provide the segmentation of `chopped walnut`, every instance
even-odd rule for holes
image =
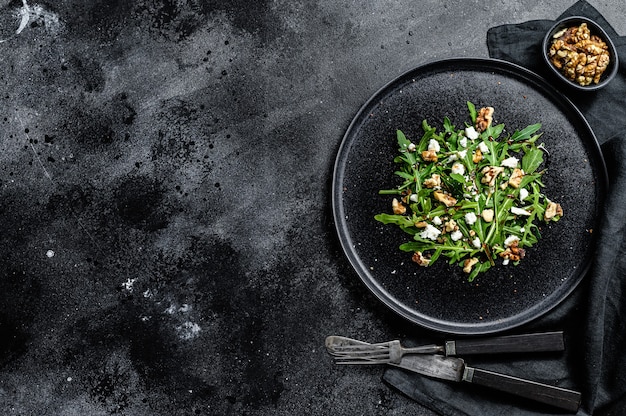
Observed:
[[[479,132],[484,132],[487,128],[491,126],[494,109],[493,107],[483,107],[478,111],[476,119],[476,130]]]
[[[441,185],[441,178],[439,174],[432,174],[431,178],[425,180],[423,185],[427,188],[431,188],[440,187]]]
[[[450,221],[445,222],[444,227],[444,228],[446,232],[450,232],[454,231],[458,229],[458,226],[455,220],[453,219],[448,220]]]
[[[476,258],[468,258],[470,259],[466,259],[463,264],[463,271],[468,274],[471,273],[472,268],[477,262],[478,264],[478,259]]]
[[[524,175],[524,171],[516,167],[513,171],[511,176],[508,182],[513,188],[519,188],[520,185]]]
[[[582,86],[586,86],[592,83],[599,83],[602,75],[605,71],[610,61],[608,46],[603,40],[596,35],[591,35],[590,31],[585,22],[580,25],[568,28],[555,34],[553,41],[548,52],[550,58],[550,62],[558,69],[569,79],[576,82]]]
[[[482,217],[484,221],[489,223],[489,222],[493,221],[494,215],[494,210],[492,209],[484,209],[481,214]]]
[[[457,201],[454,197],[441,191],[435,191],[433,194],[434,198],[438,201],[449,207],[456,205]]]
[[[474,154],[472,159],[474,163],[478,163],[483,159],[483,155],[481,150],[478,148],[477,148]]]
[[[430,262],[429,258],[424,257],[422,253],[418,251],[414,253],[411,260],[421,266],[428,266]]]
[[[490,186],[494,186],[496,177],[504,171],[504,167],[486,166],[482,170],[483,177],[481,179],[481,183],[486,184]]]
[[[422,151],[421,155],[423,160],[429,162],[437,162],[438,158],[438,157],[435,150],[431,149],[432,150],[426,150]]]
[[[502,258],[512,261],[519,261],[525,257],[525,250],[519,247],[519,241],[515,240],[507,248],[507,249],[499,254]]]
[[[406,213],[406,207],[399,201],[395,198],[392,201],[392,211],[395,213],[393,214],[402,215]]]
[[[544,218],[547,222],[548,221],[558,216],[559,217],[563,216],[563,210],[560,204],[553,202],[549,202],[547,206],[546,210],[544,214]]]

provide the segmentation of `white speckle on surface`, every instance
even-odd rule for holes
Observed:
[[[50,258],[54,257],[55,253],[53,250],[49,250],[46,252],[46,256],[49,258]]]
[[[133,286],[136,280],[137,280],[136,278],[134,279],[128,278],[126,282],[122,283],[122,287],[129,292],[133,293]]]
[[[21,18],[20,24],[15,33],[19,34],[25,29],[29,22],[30,18],[30,8],[27,3],[26,0],[23,0],[23,5],[20,9],[19,13]]]
[[[58,15],[55,13],[48,10],[43,6],[36,4],[32,6],[28,4],[26,0],[22,0],[22,5],[14,16],[20,22],[14,32],[14,35],[19,35],[30,26],[43,26],[48,32],[57,33],[62,26]],[[5,39],[0,39],[0,43],[10,40],[10,37]]]
[[[198,324],[188,321],[181,325],[176,328],[179,334],[180,339],[185,340],[189,340],[193,339],[197,337],[201,331],[201,327]]]

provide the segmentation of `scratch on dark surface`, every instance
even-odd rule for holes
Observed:
[[[35,159],[42,170],[45,176],[54,187],[57,186],[56,182],[52,176],[43,163],[41,158],[35,148],[32,140],[29,134],[29,130],[28,130],[19,114],[16,114],[16,117],[19,122],[27,142],[34,155]],[[90,232],[85,226],[75,212],[70,211],[70,213],[79,226],[88,237],[94,245],[94,246],[98,247],[98,243],[94,236]]]
[[[29,136],[29,132],[19,115],[15,115],[21,126],[28,143],[34,155],[34,156],[45,175],[53,185],[56,185],[52,177],[45,167],[39,155],[34,147],[33,142]]]

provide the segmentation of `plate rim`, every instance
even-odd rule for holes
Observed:
[[[500,59],[472,57],[460,57],[429,61],[401,73],[386,83],[372,94],[354,115],[343,136],[335,158],[332,181],[331,206],[335,228],[343,253],[347,257],[352,268],[371,293],[384,305],[402,318],[421,327],[438,332],[459,335],[481,335],[502,332],[524,325],[545,315],[558,306],[574,292],[588,273],[592,262],[587,262],[578,273],[574,283],[556,297],[555,291],[546,298],[557,297],[548,307],[543,306],[545,302],[533,305],[511,318],[518,317],[513,323],[506,319],[486,324],[473,324],[447,321],[426,315],[406,306],[385,290],[377,280],[364,277],[361,270],[366,270],[366,266],[352,248],[352,240],[348,231],[344,208],[341,199],[343,157],[350,142],[349,138],[356,125],[362,122],[364,113],[376,102],[380,102],[380,97],[389,89],[411,75],[435,66],[445,67],[444,71],[449,70],[450,66],[456,63],[476,65],[480,65],[506,71],[533,83],[533,89],[540,85],[553,103],[560,100],[560,105],[565,106],[577,116],[591,139],[587,145],[590,151],[595,153],[596,173],[599,176],[597,210],[602,212],[609,181],[608,172],[601,148],[596,136],[584,115],[569,98],[553,86],[544,78],[523,66]],[[598,233],[593,233],[588,251],[594,251]]]

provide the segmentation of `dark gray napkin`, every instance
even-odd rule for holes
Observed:
[[[515,331],[528,332],[563,329],[566,333],[566,352],[500,357],[467,358],[470,365],[581,391],[584,399],[578,415],[626,415],[626,37],[620,37],[599,12],[585,1],[578,1],[560,16],[587,16],[602,26],[615,44],[620,58],[618,75],[605,89],[592,93],[563,91],[584,114],[601,145],[609,173],[610,185],[604,208],[604,216],[594,262],[588,275],[574,293],[549,314]],[[443,415],[524,415],[559,414],[558,410],[465,383],[461,384],[441,382],[393,368],[384,371],[383,380],[409,397]],[[487,32],[487,45],[491,57],[506,60],[523,66],[545,77],[551,77],[542,63],[541,44],[544,34],[555,22],[548,20],[536,20],[520,24],[504,25],[492,28]],[[419,344],[441,340],[441,336],[424,331],[418,338],[406,342]]]

